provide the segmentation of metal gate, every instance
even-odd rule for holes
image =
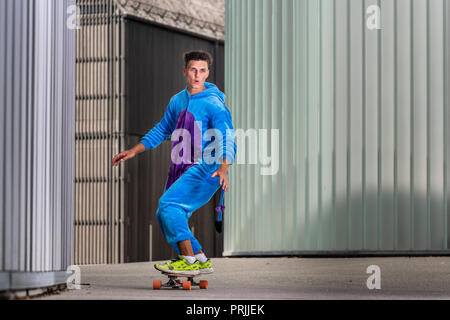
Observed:
[[[77,5],[80,11],[79,28],[76,34],[76,99],[75,140],[76,150],[75,167],[74,254],[75,264],[123,263],[123,191],[122,168],[111,168],[110,163],[112,158],[123,146],[122,122],[123,88],[122,70],[123,64],[121,36],[122,22],[113,1],[103,0],[92,1],[86,0],[78,0]]]

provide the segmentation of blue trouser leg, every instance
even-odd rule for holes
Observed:
[[[164,193],[159,202],[159,207],[157,211],[157,220],[164,235],[172,247],[180,254],[177,242],[190,239],[194,254],[202,249],[201,245],[193,235],[188,225],[188,220],[194,211],[206,204],[220,187],[220,177],[210,178],[211,174],[218,169],[219,165],[209,166],[201,164],[197,164],[190,168],[174,183]]]

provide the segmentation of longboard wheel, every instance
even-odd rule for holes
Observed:
[[[189,281],[183,281],[182,286],[183,284],[183,289],[186,290],[191,290],[191,282]]]
[[[154,280],[153,283],[153,287],[154,291],[156,289],[161,289],[162,283],[162,281],[160,280]]]
[[[207,289],[208,287],[208,281],[206,280],[200,280],[199,285],[200,289]]]

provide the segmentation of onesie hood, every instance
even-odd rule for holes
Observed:
[[[215,84],[207,82],[205,82],[204,85],[206,89],[199,93],[192,96],[190,95],[188,90],[186,86],[185,90],[186,94],[187,94],[188,98],[198,99],[203,98],[209,98],[216,97],[223,103],[225,103],[226,97],[226,95],[221,91],[218,88]]]

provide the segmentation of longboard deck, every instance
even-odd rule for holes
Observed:
[[[172,273],[160,271],[162,274],[170,277],[180,277],[193,278],[201,275],[205,275],[200,273],[199,274],[193,275],[184,274]]]
[[[197,286],[201,289],[208,289],[208,281],[204,280],[200,280],[199,282],[195,282],[194,278],[203,274],[190,275],[186,274],[176,274],[162,271],[158,270],[164,275],[169,277],[169,281],[163,284],[160,280],[153,280],[153,289],[170,288],[180,288],[190,290],[192,286]],[[181,277],[184,277],[188,279],[184,281],[177,280]]]

